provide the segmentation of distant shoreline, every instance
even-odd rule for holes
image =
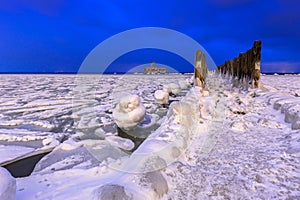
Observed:
[[[140,72],[133,73],[131,72],[125,72],[107,73],[77,73],[69,72],[61,73],[39,72],[40,73],[32,72],[0,72],[0,75],[11,74],[16,74],[14,75],[21,74],[31,74],[52,75],[74,75],[78,74],[95,75],[102,75],[100,74],[109,75],[121,75],[125,74],[140,75],[156,75],[173,74],[191,74],[195,72],[174,72],[155,74],[148,74]]]
[[[161,74],[147,74],[140,72],[117,72],[99,73],[87,73],[69,72],[52,72],[54,73],[48,72],[0,72],[0,75],[11,74],[39,74],[48,75],[46,74],[53,75],[70,75],[74,74],[74,75],[78,74],[95,75],[105,74],[110,75],[114,75],[131,74],[136,75],[134,74],[145,75],[155,75],[174,74],[184,74],[195,73],[193,72],[172,72]],[[261,72],[261,74],[268,75],[275,75],[273,74],[282,75],[288,75],[288,74],[292,75],[296,74],[294,75],[300,74],[300,72],[289,72],[285,73],[279,72]]]

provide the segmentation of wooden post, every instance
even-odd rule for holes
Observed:
[[[207,65],[206,60],[205,54],[200,50],[199,49],[196,53],[195,59],[194,74],[194,78],[195,78],[194,82],[195,86],[205,87],[205,80],[207,75],[208,69]]]

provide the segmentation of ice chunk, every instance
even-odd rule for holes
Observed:
[[[16,181],[11,175],[5,168],[0,167],[0,199],[3,200],[15,200],[16,198]]]
[[[178,83],[181,89],[184,90],[188,88],[188,82],[183,80],[180,80]]]
[[[174,83],[169,83],[171,84],[165,85],[163,86],[163,90],[169,93],[169,94],[171,93],[175,95],[179,94],[179,93],[181,90],[180,86],[178,84]]]
[[[75,149],[79,148],[79,147],[83,146],[83,144],[75,141],[71,138],[65,141],[59,146],[57,147],[63,150],[69,151]]]
[[[100,138],[104,139],[105,137],[105,131],[101,128],[99,128],[95,130],[95,135],[99,137]]]
[[[292,129],[297,130],[299,130],[300,128],[300,112],[298,113],[297,114],[294,119],[292,123]]]
[[[134,144],[131,140],[124,138],[122,138],[118,136],[108,136],[104,139],[106,140],[113,146],[118,147],[122,149],[130,151],[131,150],[134,148]]]
[[[53,137],[49,137],[45,139],[42,141],[42,142],[44,146],[55,146],[59,145],[60,142]]]
[[[169,100],[169,93],[165,91],[161,90],[157,90],[156,92],[155,90],[154,96],[156,100],[159,104],[168,104]]]
[[[74,168],[79,168],[86,169],[90,168],[95,167],[106,160],[111,159],[115,160],[128,155],[118,148],[114,147],[108,142],[104,140],[85,140],[78,142],[67,140],[71,147],[78,147],[76,148],[61,148],[62,144],[44,157],[36,164],[33,174],[45,174],[52,173],[56,171],[64,170]]]
[[[141,100],[139,96],[135,95],[129,95],[122,98],[119,103],[113,111],[113,117],[118,127],[125,129],[129,129],[135,127],[140,122],[144,119],[144,117],[146,110],[144,106],[141,102]]]
[[[109,185],[105,185],[101,186],[93,191],[92,198],[92,200],[104,200],[109,199],[114,200],[112,199],[128,200],[133,199],[128,195],[126,194],[125,189],[124,187],[119,185],[113,184],[107,184]]]

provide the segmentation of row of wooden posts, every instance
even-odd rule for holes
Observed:
[[[244,53],[240,53],[239,56],[231,60],[227,61],[223,64],[217,67],[216,72],[223,76],[227,76],[234,81],[236,80],[241,83],[251,84],[253,88],[260,88],[260,71],[261,55],[262,41],[255,41],[252,48]],[[194,71],[195,79],[195,86],[205,86],[205,81],[208,71],[207,62],[206,64],[205,54],[200,50],[196,52],[195,63],[195,73]]]

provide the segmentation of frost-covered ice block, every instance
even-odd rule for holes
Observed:
[[[155,90],[154,96],[156,101],[160,104],[168,104],[169,100],[169,93],[163,90],[157,90],[156,92]]]
[[[125,129],[130,129],[134,127],[140,123],[144,118],[146,111],[146,110],[144,106],[141,102],[141,100],[139,96],[135,95],[129,95],[122,98],[121,99],[119,103],[113,111],[113,117],[118,127]]]
[[[0,199],[3,200],[15,200],[16,198],[16,181],[6,169],[2,167],[0,167]]]

